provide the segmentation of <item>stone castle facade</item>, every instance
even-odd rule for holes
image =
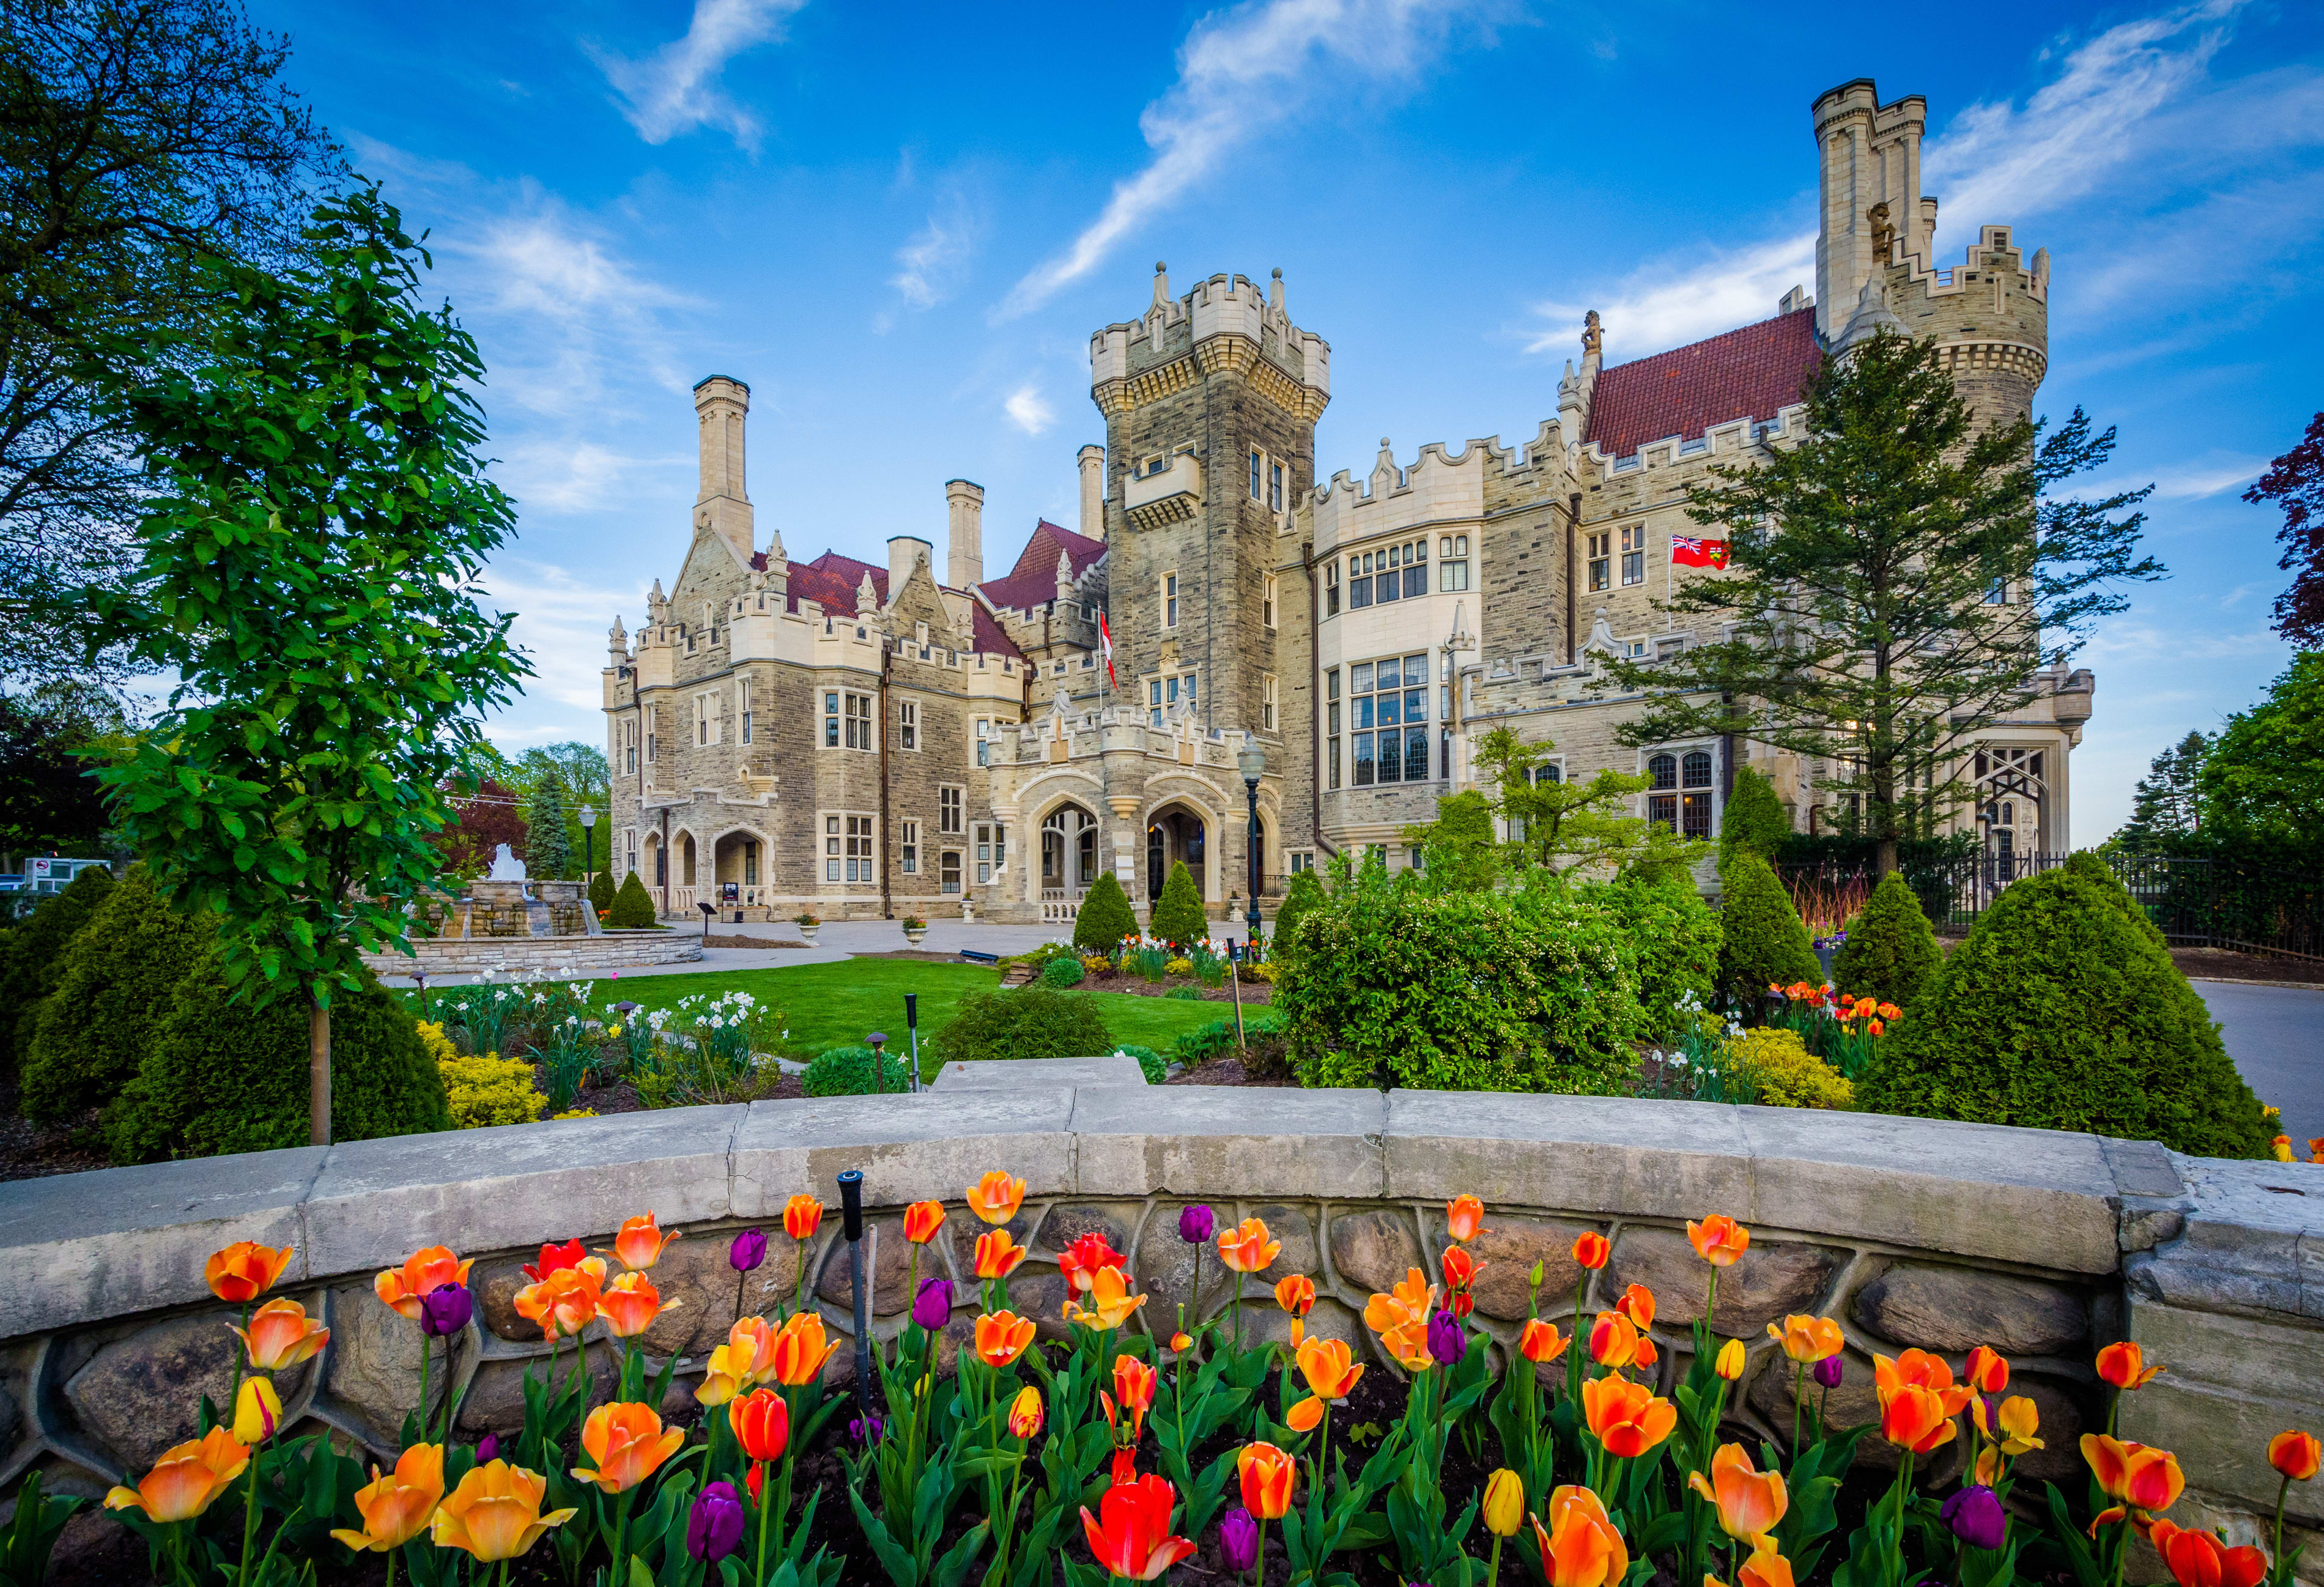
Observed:
[[[1738,765],[1769,775],[1803,831],[1839,818],[1829,766],[1730,739],[1627,747],[1614,734],[1645,703],[1612,684],[1601,660],[1664,658],[1702,640],[1655,608],[1677,583],[1718,573],[1672,565],[1672,537],[1703,533],[1684,513],[1685,490],[1714,463],[1747,462],[1802,435],[1803,388],[1817,364],[1884,326],[1932,338],[1979,418],[2025,415],[2046,367],[2049,261],[1989,225],[1953,270],[1930,262],[1938,201],[1918,190],[1925,104],[1913,96],[1886,105],[1862,78],[1814,101],[1821,194],[1814,297],[1795,287],[1766,321],[1609,368],[1593,312],[1548,417],[1523,446],[1425,444],[1403,466],[1386,439],[1367,476],[1315,475],[1314,426],[1330,399],[1331,347],[1288,318],[1282,282],[1216,275],[1176,295],[1158,265],[1146,311],[1092,337],[1092,391],[1107,443],[1082,447],[1079,529],[1040,522],[1007,575],[984,577],[979,486],[949,481],[944,575],[928,539],[893,536],[884,568],[828,552],[805,564],[755,541],[742,472],[747,386],[719,375],[696,388],[703,470],[690,549],[667,598],[657,580],[645,626],[632,638],[615,622],[604,680],[615,873],[635,869],[674,916],[705,902],[750,917],[941,914],[1065,924],[1103,866],[1143,909],[1183,859],[1217,915],[1242,918],[1255,865],[1263,900],[1296,871],[1360,844],[1406,863],[1403,832],[1469,781],[1473,739],[1492,725],[1554,744],[1554,775],[1584,779],[1607,766],[1654,779],[1637,812],[1714,836]],[[2019,855],[2070,847],[2069,757],[2092,709],[2089,672],[2044,673],[2033,707],[1989,733],[1975,756],[1989,848]]]

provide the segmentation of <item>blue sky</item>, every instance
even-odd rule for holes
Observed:
[[[254,17],[293,36],[291,76],[364,171],[433,234],[437,280],[484,349],[497,478],[520,499],[521,538],[496,561],[492,584],[541,674],[493,733],[507,747],[602,735],[597,680],[612,616],[637,626],[648,585],[678,570],[695,486],[690,385],[714,371],[751,383],[750,484],[760,527],[803,558],[830,547],[877,561],[891,533],[943,540],[945,479],[983,484],[987,566],[1006,567],[1038,514],[1074,523],[1076,448],[1103,434],[1086,392],[1088,333],[1141,310],[1157,258],[1180,288],[1212,272],[1285,271],[1292,317],[1332,342],[1334,397],[1318,429],[1319,474],[1367,467],[1382,434],[1407,461],[1423,441],[1527,437],[1548,414],[1584,308],[1603,312],[1612,363],[1768,316],[1786,288],[1812,281],[1812,97],[1858,75],[1930,104],[1924,189],[1941,198],[1940,263],[1957,263],[1978,224],[2006,224],[2052,255],[2052,366],[2038,408],[2061,417],[2079,402],[2122,436],[2107,483],[2156,483],[2150,543],[2173,574],[2100,629],[2080,660],[2098,670],[2097,714],[2074,763],[2077,843],[2093,843],[2128,815],[2131,784],[2164,744],[2250,702],[2290,658],[2265,622],[2277,589],[2273,516],[2237,498],[2323,402],[2324,296],[2310,257],[2324,227],[2324,14],[2310,3],[1960,7],[1283,0],[1224,6],[849,6],[825,0],[696,0],[696,4],[308,5],[256,0]]]

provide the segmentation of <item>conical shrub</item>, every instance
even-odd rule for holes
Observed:
[[[1153,908],[1148,936],[1174,944],[1185,945],[1207,938],[1210,928],[1200,894],[1184,861],[1173,862],[1161,896]]]
[[[201,956],[215,934],[206,919],[180,915],[161,900],[147,866],[135,863],[65,950],[53,991],[44,1003],[22,1075],[22,1109],[27,1118],[46,1121],[112,1100],[139,1068],[171,1006],[177,986]]]
[[[1135,935],[1139,929],[1134,911],[1113,871],[1102,871],[1084,899],[1075,918],[1073,944],[1077,948],[1101,953],[1112,953],[1124,937]]]
[[[1770,985],[1788,985],[1800,981],[1821,985],[1823,976],[1808,933],[1791,898],[1766,861],[1751,849],[1737,849],[1720,865],[1723,895],[1720,911],[1719,986],[1729,1000],[1748,1009],[1759,1007]]]
[[[616,898],[616,889],[609,872],[600,870],[593,875],[586,891],[592,910],[599,912],[610,910]]]
[[[1739,849],[1749,850],[1772,863],[1783,841],[1792,835],[1791,822],[1768,780],[1747,767],[1736,769],[1732,791],[1721,814],[1719,844],[1720,861],[1722,864]]]
[[[1907,1009],[1942,961],[1942,955],[1916,895],[1895,871],[1883,878],[1858,916],[1848,923],[1843,942],[1835,957],[1833,977],[1839,990],[1850,994],[1869,995]]]
[[[643,885],[639,872],[632,871],[627,875],[614,897],[607,924],[612,928],[629,929],[651,927],[658,923],[654,900]]]
[[[84,868],[61,892],[44,900],[32,914],[0,937],[0,1073],[14,1074],[35,1038],[42,1003],[54,988],[67,945],[90,921],[116,884],[106,867]]]

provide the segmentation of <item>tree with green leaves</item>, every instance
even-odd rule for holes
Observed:
[[[92,858],[105,853],[110,817],[84,752],[125,743],[132,724],[106,689],[82,679],[51,678],[19,695],[0,695],[0,855],[41,851]]]
[[[2290,668],[2273,680],[2266,698],[2247,710],[2232,715],[2209,748],[2200,775],[2204,811],[2225,827],[2312,842],[2324,831],[2324,650],[2297,654]]]
[[[1728,733],[1832,766],[1822,789],[1859,798],[1881,875],[1895,869],[1897,840],[1922,835],[1975,797],[1966,773],[1973,743],[2041,697],[2043,669],[2075,654],[2096,619],[2125,609],[2124,584],[2164,577],[2160,562],[2138,552],[2145,489],[2080,496],[2056,488],[2109,457],[2116,432],[2096,435],[2081,410],[2051,435],[2028,418],[1979,426],[1942,366],[1936,346],[1883,330],[1826,363],[1807,389],[1807,438],[1749,466],[1714,466],[1688,493],[1688,516],[1728,538],[1728,573],[1687,583],[1658,606],[1708,640],[1651,664],[1610,657],[1606,669],[1620,687],[1650,691],[1650,705],[1620,735],[1637,745]]]
[[[555,779],[543,780],[533,791],[528,818],[529,844],[526,858],[528,875],[543,879],[561,879],[574,868],[574,854],[567,844],[567,815],[560,786]]]
[[[1665,825],[1627,814],[1628,800],[1646,788],[1651,779],[1603,770],[1584,785],[1560,780],[1550,761],[1554,741],[1526,742],[1508,727],[1495,727],[1479,742],[1473,762],[1488,822],[1499,822],[1508,836],[1499,846],[1501,863],[1520,878],[1529,869],[1670,877],[1682,873],[1704,855],[1707,844],[1680,838]],[[1410,831],[1425,851],[1439,839],[1441,820]],[[1474,838],[1473,821],[1462,829]]]
[[[1173,862],[1161,895],[1152,908],[1148,935],[1157,940],[1182,946],[1207,939],[1209,924],[1199,890],[1184,861]]]
[[[1430,890],[1438,892],[1487,890],[1498,884],[1502,870],[1501,846],[1495,837],[1491,800],[1481,791],[1473,789],[1437,799],[1438,817],[1434,822],[1406,826],[1406,842],[1419,851],[1422,872]]]
[[[1748,848],[1773,864],[1783,841],[1793,835],[1792,823],[1769,780],[1747,766],[1735,770],[1732,789],[1721,813],[1718,846],[1722,863],[1738,847]]]
[[[2148,774],[2135,784],[2132,818],[2116,835],[2116,846],[2127,853],[2154,853],[2163,839],[2193,833],[2201,826],[2200,785],[2202,768],[2211,748],[2211,740],[2200,731],[2190,731],[2182,740],[2154,756]]]
[[[485,429],[474,393],[484,375],[475,346],[448,309],[422,302],[419,266],[429,263],[374,188],[318,206],[306,232],[312,260],[274,273],[221,258],[200,266],[239,313],[146,334],[184,339],[169,375],[112,391],[108,403],[139,434],[153,494],[138,528],[142,558],[124,589],[98,604],[138,660],[181,678],[160,727],[102,773],[119,820],[175,905],[218,918],[221,971],[236,993],[262,1003],[292,996],[309,1010],[309,1138],[326,1143],[330,1130],[330,1006],[335,992],[361,985],[361,954],[405,947],[403,905],[437,873],[431,838],[448,820],[444,789],[479,739],[483,711],[508,701],[530,668],[477,599],[485,558],[512,534],[513,509],[475,454]]]
[[[1138,923],[1133,909],[1113,871],[1102,869],[1082,901],[1076,915],[1073,940],[1074,947],[1109,954],[1115,950],[1124,937],[1138,935]]]

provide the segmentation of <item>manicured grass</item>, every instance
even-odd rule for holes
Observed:
[[[674,1007],[681,999],[742,991],[781,1010],[788,1054],[804,1057],[834,1047],[859,1044],[869,1031],[881,1030],[891,1037],[890,1051],[909,1051],[903,1000],[905,992],[918,993],[919,1029],[924,1042],[948,1020],[964,994],[998,986],[999,971],[974,964],[859,958],[838,963],[692,974],[632,975],[595,980],[593,996],[601,1008],[626,999],[647,1010]],[[1231,1012],[1231,1006],[1115,993],[1075,993],[1094,997],[1114,1041],[1146,1046],[1167,1056],[1179,1036]]]

